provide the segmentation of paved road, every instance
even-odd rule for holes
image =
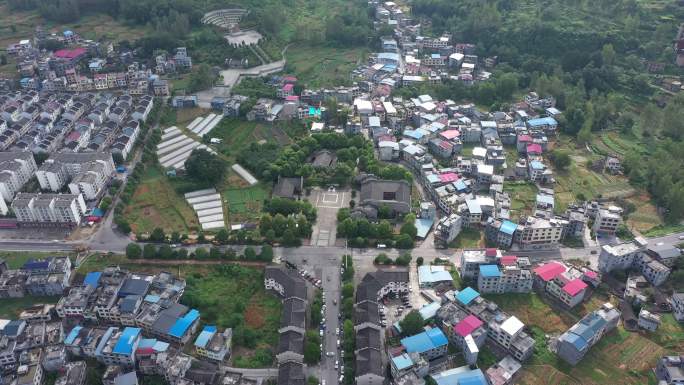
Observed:
[[[344,248],[310,246],[297,248],[275,248],[275,255],[282,260],[290,262],[301,268],[314,273],[322,282],[322,288],[326,296],[325,302],[326,308],[325,314],[326,326],[324,337],[322,341],[323,345],[322,354],[318,376],[320,380],[325,380],[327,385],[338,384],[339,372],[334,368],[335,360],[343,361],[339,358],[339,351],[336,346],[338,337],[334,334],[337,328],[342,328],[338,319],[341,303],[340,299],[341,287],[340,277],[341,257],[344,253]],[[334,352],[334,357],[327,357],[325,352]]]

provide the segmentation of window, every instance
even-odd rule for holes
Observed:
[[[383,200],[396,200],[396,192],[383,192]]]

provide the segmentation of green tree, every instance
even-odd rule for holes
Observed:
[[[321,357],[320,342],[320,338],[318,334],[315,330],[308,330],[306,333],[304,352],[304,361],[308,364],[315,364],[319,362]]]
[[[259,256],[259,260],[266,262],[272,262],[274,257],[273,248],[269,245],[263,245],[261,249]]]
[[[223,180],[226,170],[226,164],[221,158],[203,149],[194,149],[189,158],[186,160],[185,165],[186,171],[188,176],[197,181],[203,183],[207,183],[214,186]]]
[[[404,319],[399,322],[403,335],[409,336],[414,335],[419,333],[423,330],[424,322],[423,318],[417,310],[413,310],[407,314]]]
[[[566,170],[570,165],[572,161],[568,151],[560,149],[555,149],[550,153],[550,158],[557,169],[562,170]]]
[[[143,258],[146,259],[155,259],[157,255],[157,249],[155,245],[148,243],[144,245],[143,250]]]
[[[601,53],[602,60],[604,65],[608,65],[609,66],[614,64],[616,53],[614,49],[612,44],[604,44],[602,48]]]
[[[149,237],[149,241],[158,243],[163,242],[166,240],[166,236],[163,229],[158,227],[154,229],[153,230]]]
[[[257,256],[255,251],[254,248],[250,247],[246,247],[244,251],[244,259],[248,261],[253,261],[257,259]]]
[[[102,199],[99,206],[103,211],[107,211],[111,205],[112,203],[112,198],[108,196],[106,196],[102,198]]]
[[[347,283],[345,283],[342,289],[342,294],[343,298],[348,298],[353,297],[354,293],[354,287],[353,283],[349,282]]]
[[[206,89],[212,86],[214,80],[214,76],[211,69],[208,65],[203,63],[196,67],[196,71],[192,72],[189,78],[188,87],[188,92],[192,93]]]
[[[142,255],[142,250],[140,246],[138,244],[134,243],[129,243],[126,248],[126,257],[130,259],[139,259]]]
[[[222,229],[218,231],[214,239],[221,244],[225,244],[228,243],[229,239],[229,234],[227,230],[226,229]]]

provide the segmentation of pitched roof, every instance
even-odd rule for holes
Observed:
[[[466,288],[458,292],[455,296],[458,301],[465,305],[467,305],[473,300],[478,297],[479,297],[479,293],[470,287],[466,287]]]
[[[538,267],[533,270],[535,274],[536,274],[545,281],[549,281],[557,276],[562,273],[566,271],[565,266],[557,262],[549,262],[549,263],[542,265]]]
[[[419,353],[423,353],[430,350],[438,348],[447,344],[448,342],[447,338],[439,328],[432,328],[427,331],[408,337],[401,339],[401,344],[405,347],[407,352],[411,353],[415,352]]]
[[[515,265],[517,261],[517,256],[511,255],[506,255],[501,257],[501,264],[504,265]]]
[[[588,285],[583,281],[579,278],[575,278],[564,285],[562,289],[563,291],[572,296],[576,295],[586,288]]]
[[[475,330],[480,327],[483,323],[480,319],[473,315],[469,315],[462,320],[456,325],[454,327],[454,331],[460,335],[460,336],[464,337],[470,334]]]

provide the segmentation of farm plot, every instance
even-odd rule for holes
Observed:
[[[256,185],[252,187],[237,189],[229,189],[225,190],[223,195],[228,207],[229,222],[235,224],[249,221],[253,221],[259,218],[263,204],[264,199],[268,198],[268,193],[261,185]]]

